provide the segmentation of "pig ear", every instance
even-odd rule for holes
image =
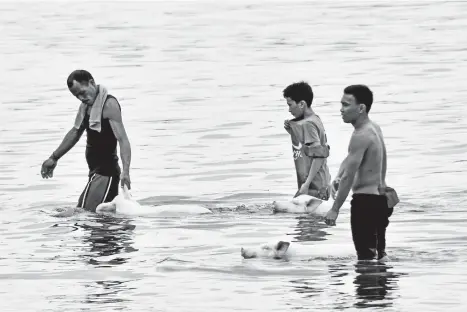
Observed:
[[[287,251],[290,245],[290,243],[289,242],[279,241],[275,247],[276,250],[284,253]]]
[[[314,210],[315,209],[323,202],[323,200],[316,198],[312,197],[307,203],[306,205],[308,209]]]

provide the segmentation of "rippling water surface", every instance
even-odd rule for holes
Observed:
[[[353,310],[367,307],[371,311],[465,311],[467,237],[465,208],[467,195],[464,183],[467,167],[466,50],[467,3],[460,1],[316,1],[304,3],[138,2],[1,2],[0,7],[1,94],[0,161],[0,309],[4,311],[289,311],[301,309],[309,311]],[[383,127],[388,151],[388,182],[398,190],[401,200],[388,227],[388,251],[393,261],[385,265],[357,265],[350,234],[348,202],[343,208],[336,227],[328,228],[319,220],[302,215],[272,215],[271,201],[289,198],[297,191],[290,142],[282,121],[289,117],[281,89],[303,78],[313,85],[315,95],[314,108],[323,120],[333,152],[328,162],[334,176],[345,154],[352,127],[341,122],[338,103],[345,85],[365,82],[375,91],[375,103],[369,115]],[[74,206],[87,178],[83,139],[60,162],[53,179],[44,180],[39,176],[40,165],[58,145],[73,122],[79,103],[67,91],[65,79],[76,68],[86,68],[120,100],[133,152],[131,171],[133,195],[146,205],[195,203],[214,210],[213,216],[170,218],[138,217],[99,217],[88,213],[66,218],[51,217],[53,209]],[[242,260],[239,248],[280,239],[313,246],[309,259],[275,260]]]

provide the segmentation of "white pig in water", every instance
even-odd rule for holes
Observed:
[[[292,243],[287,241],[279,240],[272,243],[263,244],[256,247],[241,248],[241,254],[244,259],[262,258],[263,259],[281,259],[290,260],[294,258],[304,260],[319,255],[320,251],[322,252],[326,249],[326,255],[330,252],[329,250],[320,245],[312,245]]]
[[[255,247],[241,248],[241,256],[245,259],[252,259],[256,258],[265,259],[277,259],[290,260],[294,259],[303,260],[308,260],[314,257],[320,257],[324,258],[331,257],[353,257],[354,251],[352,244],[347,244],[343,245],[338,242],[331,242],[327,243],[321,242],[318,244],[310,245],[290,242],[282,240],[277,240],[273,243],[268,243]],[[379,263],[385,263],[391,260],[387,257],[378,260]],[[370,262],[374,262],[376,260],[370,260]]]
[[[273,211],[277,213],[278,212],[295,213],[306,213],[318,216],[324,217],[329,210],[331,209],[332,205],[332,201],[324,201],[318,198],[308,195],[301,195],[287,201],[273,201]]]
[[[288,259],[292,254],[292,249],[289,251],[290,243],[285,241],[280,241],[275,244],[265,244],[259,247],[255,248],[241,248],[241,254],[244,259],[260,258],[275,259]]]
[[[150,207],[146,206],[142,206],[136,201],[132,197],[126,185],[124,185],[121,193],[113,199],[113,201],[107,203],[103,203],[97,206],[96,213],[117,213],[131,215],[152,215],[163,216],[186,215],[190,215],[209,214],[213,211],[203,207],[195,205],[172,205],[154,206]]]

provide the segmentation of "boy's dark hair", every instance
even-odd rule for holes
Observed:
[[[313,99],[313,94],[312,87],[307,83],[303,81],[299,81],[301,82],[294,83],[286,87],[283,91],[283,97],[285,98],[289,98],[298,103],[302,100],[306,102],[308,107],[310,107],[312,103]]]
[[[359,104],[365,104],[366,108],[366,111],[368,114],[371,109],[373,101],[373,95],[372,91],[365,85],[360,84],[356,85],[351,85],[347,86],[344,90],[344,93],[347,94],[353,95],[358,105]]]
[[[73,86],[73,82],[74,80],[80,83],[85,82],[90,83],[88,82],[92,79],[94,79],[90,73],[88,71],[84,70],[75,70],[68,76],[67,81],[68,88],[70,88]]]

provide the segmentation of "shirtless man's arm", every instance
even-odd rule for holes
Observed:
[[[381,178],[381,187],[384,191],[386,187],[386,180],[385,180],[387,168],[387,156],[385,144],[381,128],[377,125],[374,122],[373,124],[379,133],[379,134],[381,141],[383,153],[382,165]]]
[[[337,195],[332,207],[325,217],[326,224],[334,226],[341,207],[345,201],[349,193],[355,178],[355,176],[362,162],[364,156],[369,144],[369,141],[365,133],[359,132],[361,133],[354,132],[352,135],[349,146],[349,153],[343,162],[344,165]]]
[[[119,144],[120,148],[120,152],[123,168],[121,177],[121,181],[122,187],[125,183],[129,189],[131,189],[131,184],[129,172],[130,168],[131,158],[131,146],[123,124],[122,116],[118,102],[114,99],[111,98],[106,101],[103,112],[103,117],[108,119],[113,132]]]
[[[337,191],[338,191],[339,183],[344,172],[345,166],[345,158],[344,160],[340,166],[337,174],[331,184],[331,195],[334,200],[336,199]]]
[[[341,164],[340,166],[337,174],[335,180],[339,180],[342,176],[344,172],[345,166],[345,158],[344,160]]]

